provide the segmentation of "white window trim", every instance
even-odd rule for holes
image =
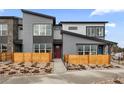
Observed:
[[[38,48],[38,53],[40,53],[40,50],[43,50],[46,51],[43,53],[47,53],[47,50],[50,50],[52,53],[52,43],[51,45],[51,49],[46,49],[47,44],[49,43],[35,43],[34,46],[33,50],[35,53],[35,44],[38,44],[39,50]],[[41,49],[41,48],[40,44],[44,44],[45,46],[45,48],[43,49]]]
[[[80,52],[84,53],[82,54],[85,55],[85,52],[89,52],[90,55],[92,55],[92,52],[94,52],[97,56],[97,50],[98,46],[96,45],[95,44],[96,48],[96,51],[92,51],[91,52],[91,49],[92,45],[89,45],[89,49],[90,47],[89,51],[85,51],[85,45],[82,45],[83,49],[84,50],[78,51],[77,50],[78,54]]]
[[[104,35],[104,27],[102,26],[88,26],[90,27],[86,26],[88,27],[86,31],[88,31],[85,33],[89,33],[86,35],[91,36],[98,36],[103,37]],[[99,29],[98,33],[97,30],[97,29]],[[97,32],[98,34],[99,35],[96,34]],[[95,30],[95,31],[94,32],[94,30]],[[92,32],[93,32],[93,33],[92,34]],[[103,34],[100,34],[101,33]]]
[[[50,24],[44,24],[40,23],[42,24],[34,24],[33,27],[33,35],[36,36],[52,36],[52,25]],[[43,35],[40,34],[40,27],[38,28],[39,32],[38,30],[38,35],[35,35],[34,32],[34,26],[36,25],[40,25],[38,26],[43,25],[44,25],[45,29],[45,34]],[[50,25],[51,26],[51,30],[49,35],[46,34],[47,30],[47,25]]]
[[[7,36],[8,34],[8,24],[0,24],[0,29],[1,27],[0,32],[0,36]],[[3,25],[6,25],[7,26],[7,30],[3,30]],[[6,35],[3,35],[3,31],[7,32],[6,33]]]

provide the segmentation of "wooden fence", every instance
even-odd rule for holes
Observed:
[[[64,57],[64,61],[68,63],[75,64],[96,64],[100,65],[105,64],[110,64],[110,55],[65,55]]]
[[[52,61],[52,54],[50,53],[0,53],[0,61],[4,62],[5,61],[11,60],[13,62],[48,62]]]
[[[10,61],[14,58],[13,57],[12,53],[7,53],[9,52],[5,53],[0,53],[0,62],[9,61]]]
[[[51,53],[14,53],[13,57],[14,55],[14,60],[12,61],[17,62],[50,62],[52,60],[51,57],[52,59],[51,55],[52,57]]]

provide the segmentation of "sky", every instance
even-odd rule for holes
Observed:
[[[122,9],[30,9],[31,11],[45,14],[53,16],[57,17],[56,18],[57,23],[59,23],[61,21],[107,21],[110,23],[106,24],[106,34],[105,39],[108,40],[113,41],[118,43],[118,46],[124,48],[124,29],[123,31],[124,25],[124,10]],[[22,17],[22,13],[20,9],[0,9],[0,16],[15,16]]]

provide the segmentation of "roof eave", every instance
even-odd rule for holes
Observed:
[[[76,24],[89,23],[104,23],[105,24],[109,22],[107,21],[60,21],[59,25],[60,24]]]

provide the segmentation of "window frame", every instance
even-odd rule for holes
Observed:
[[[86,55],[97,55],[98,53],[97,54],[98,46],[99,45],[91,44],[93,45],[87,44],[78,44],[77,46],[77,52],[80,56],[80,54]],[[97,51],[92,51],[92,46],[95,46],[97,48],[95,50]],[[86,46],[89,46],[89,51],[86,51]],[[84,49],[79,51],[79,47],[78,46],[82,46],[82,49]],[[87,54],[86,53],[86,52],[90,52]],[[94,53],[96,54],[93,54]]]
[[[33,50],[35,53],[35,50],[38,50],[38,53],[47,53],[47,50],[50,50],[51,54],[52,52],[52,43],[34,43],[33,46]],[[48,49],[47,48],[47,44],[50,44],[51,45],[51,49]],[[38,49],[35,49],[35,45],[38,45]],[[41,49],[41,45],[44,45],[44,48]],[[45,52],[40,52],[43,51]]]
[[[0,36],[7,36],[8,34],[8,24],[4,23],[0,23]],[[5,25],[6,27],[6,29],[2,29],[4,28]],[[5,33],[5,34],[2,33],[6,32]]]
[[[86,26],[86,35],[92,37],[104,37],[105,35],[105,26]],[[102,35],[100,35],[100,31],[102,33]],[[95,33],[91,35],[92,32],[93,32]],[[97,31],[98,29],[99,31]],[[90,29],[90,30],[89,31],[89,29]]]
[[[52,31],[53,29],[52,24],[44,23],[34,23],[32,27],[33,28],[33,36],[52,36]],[[40,26],[36,29],[38,30],[38,34],[36,34],[34,33],[35,31],[35,25]],[[46,28],[45,29],[44,32],[45,30],[44,34],[41,34],[42,30],[41,32],[41,28],[42,26]],[[49,30],[51,30],[49,35],[48,33],[47,35],[47,29],[46,29],[49,24],[50,28]]]

